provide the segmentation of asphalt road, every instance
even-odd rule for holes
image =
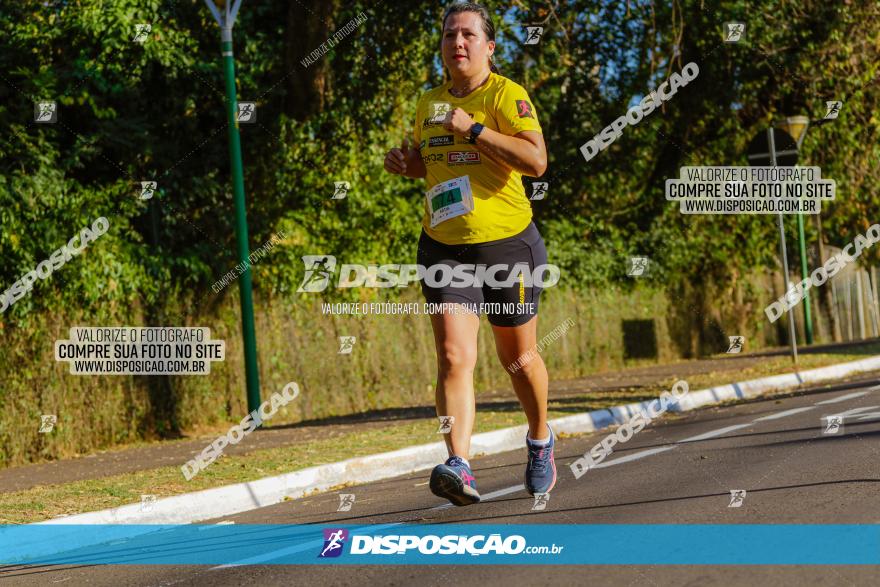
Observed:
[[[238,524],[382,524],[398,522],[524,524],[575,524],[880,523],[880,389],[867,384],[859,388],[751,402],[666,417],[635,435],[596,469],[576,480],[567,465],[597,443],[606,433],[563,439],[556,444],[560,478],[545,511],[532,511],[534,500],[522,488],[525,450],[471,460],[484,502],[465,508],[447,507],[427,490],[427,472],[343,490],[357,496],[351,512],[337,512],[338,494],[330,493],[288,502],[226,518]],[[216,587],[237,585],[442,585],[477,584],[483,587],[521,585],[854,585],[877,584],[879,569],[875,566],[507,566],[291,566],[247,564],[233,567],[175,566],[7,567],[0,570],[0,584],[17,585],[209,585]],[[823,434],[823,415],[844,414],[844,429],[835,435]],[[747,490],[740,507],[731,507],[731,490]]]

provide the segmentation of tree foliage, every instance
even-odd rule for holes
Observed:
[[[880,219],[877,68],[880,63],[880,7],[872,0],[795,1],[585,0],[526,2],[488,2],[497,24],[501,72],[526,87],[536,105],[550,150],[549,197],[534,208],[553,260],[562,266],[567,285],[600,285],[625,280],[625,257],[648,253],[672,290],[686,282],[699,289],[776,264],[776,225],[772,216],[683,216],[663,196],[664,179],[677,177],[681,165],[744,165],[748,139],[781,117],[798,113],[821,119],[826,99],[845,101],[838,121],[809,131],[800,158],[837,181],[837,201],[823,208],[822,225],[826,240],[841,245]],[[158,307],[172,290],[198,297],[236,263],[219,30],[202,2],[193,0],[22,1],[6,5],[0,15],[0,223],[0,276],[6,288],[100,214],[111,219],[110,237],[89,251],[79,269],[63,269],[0,317],[13,323],[59,299],[86,310],[110,302]],[[257,288],[294,297],[302,274],[301,254],[328,253],[351,262],[414,263],[423,184],[382,171],[383,154],[411,132],[417,95],[445,80],[438,56],[441,4],[432,2],[304,0],[295,2],[244,3],[234,34],[239,100],[257,102],[257,124],[241,125],[252,248],[281,228],[290,237],[268,265],[255,267]],[[578,147],[690,60],[699,64],[700,77],[591,161],[585,162]],[[368,19],[312,65],[301,60],[362,11]],[[33,106],[38,100],[57,100],[61,120],[52,126],[33,123]],[[723,22],[745,22],[745,40],[736,44],[722,42]],[[544,36],[536,46],[522,43],[524,24],[544,26]],[[160,192],[148,202],[137,198],[141,180],[157,180]],[[350,181],[348,198],[332,201],[333,181]],[[131,41],[138,23],[153,27],[145,43]],[[818,237],[808,222],[808,241]]]

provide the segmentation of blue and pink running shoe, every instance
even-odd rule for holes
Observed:
[[[554,447],[555,443],[553,431],[548,425],[551,440],[545,445],[535,445],[529,441],[527,435],[528,462],[525,474],[525,488],[532,495],[549,492],[555,485],[557,478],[557,473],[554,458]]]
[[[432,471],[429,487],[435,495],[447,499],[456,506],[462,506],[474,504],[480,502],[480,496],[476,488],[475,478],[469,466],[459,456],[452,456],[444,464],[438,465]]]

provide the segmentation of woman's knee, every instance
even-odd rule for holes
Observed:
[[[515,360],[506,362],[502,358],[502,362],[512,378],[519,378],[529,380],[535,376],[540,374],[546,369],[541,355],[536,352],[532,351],[518,356]]]
[[[461,372],[472,372],[475,368],[477,360],[477,351],[476,346],[446,343],[437,349],[438,367],[442,373]]]

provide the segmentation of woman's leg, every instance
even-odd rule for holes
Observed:
[[[523,325],[510,327],[493,325],[498,356],[510,375],[516,393],[527,417],[529,425],[529,431],[526,443],[528,454],[524,485],[527,491],[533,495],[549,492],[555,486],[557,479],[557,472],[554,459],[554,439],[547,422],[548,374],[542,358],[536,351],[537,315]]]
[[[537,324],[538,320],[536,315],[524,325],[511,327],[492,325],[497,353],[502,364],[510,375],[514,389],[526,415],[529,426],[529,437],[535,440],[542,440],[548,438],[547,417],[548,375],[544,362],[536,350]],[[518,369],[518,361],[525,361]]]
[[[454,420],[451,431],[445,438],[450,455],[469,459],[470,440],[475,417],[475,403],[473,383],[473,375],[477,359],[477,345],[479,326],[479,317],[473,313],[465,313],[462,306],[457,306],[463,312],[435,314],[431,314],[436,350],[438,371],[436,391],[437,416],[453,416]]]

